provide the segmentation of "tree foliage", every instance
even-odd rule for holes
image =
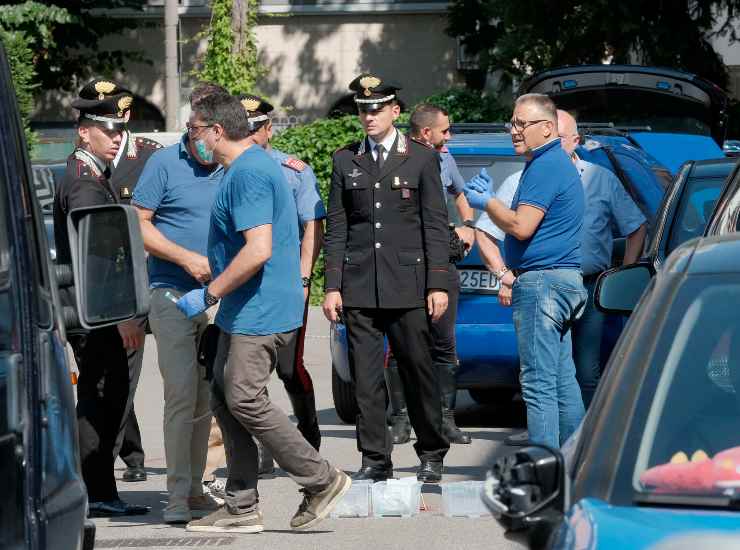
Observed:
[[[632,63],[673,67],[698,74],[723,87],[727,85],[728,75],[721,58],[710,42],[715,36],[727,36],[732,42],[738,39],[734,25],[740,12],[740,0],[653,0],[546,0],[454,0],[450,6],[448,32],[451,36],[460,36],[468,52],[479,55],[481,70],[489,72],[502,69],[505,83],[533,72],[570,64],[603,63]]]
[[[12,8],[25,10],[25,15],[18,20],[15,28],[30,37],[49,36],[50,40],[44,43],[36,40],[34,46],[34,64],[41,89],[54,89],[72,92],[77,90],[81,84],[93,76],[112,76],[117,71],[125,72],[127,63],[131,61],[146,62],[145,54],[118,40],[119,48],[101,49],[101,39],[111,35],[119,35],[127,29],[139,28],[143,25],[142,20],[125,15],[143,10],[147,0],[36,0],[32,2],[21,0],[5,0]],[[51,21],[44,18],[44,13],[51,13],[55,11],[66,13],[64,20]],[[112,18],[111,13],[117,14]]]
[[[502,105],[493,95],[485,95],[478,91],[462,88],[452,88],[428,97],[424,101],[443,108],[449,113],[450,119],[453,123],[484,123],[498,121],[508,121],[511,114],[511,107]]]
[[[258,0],[212,0],[211,7],[212,13],[209,25],[197,38],[207,37],[208,43],[206,52],[201,62],[202,68],[193,73],[199,80],[216,83],[224,87],[231,93],[256,93],[258,80],[266,73],[259,63],[257,45],[253,30],[257,24]],[[235,28],[235,19],[239,28]]]
[[[56,26],[69,23],[72,18],[65,9],[54,6],[48,6],[32,1],[28,1],[23,4],[0,6],[0,40],[5,48],[9,63],[17,99],[29,146],[35,144],[35,137],[28,127],[30,115],[33,108],[33,91],[39,86],[35,66],[38,60],[39,51],[43,52],[55,46],[53,32]]]

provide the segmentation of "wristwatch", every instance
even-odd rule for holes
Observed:
[[[305,288],[309,287],[313,278],[310,276],[307,277],[303,277],[301,278],[302,282],[302,286]]]
[[[475,229],[475,221],[472,219],[467,219],[463,221],[463,225],[466,227],[473,229]]]
[[[209,307],[213,306],[219,302],[219,298],[218,298],[214,296],[209,293],[207,288],[206,287],[204,298],[205,304]]]
[[[492,272],[496,278],[496,279],[500,281],[504,275],[508,272],[509,272],[509,268],[507,266],[503,266],[500,270]]]

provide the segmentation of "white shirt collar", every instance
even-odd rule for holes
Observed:
[[[120,161],[128,145],[129,133],[128,131],[124,131],[122,137],[121,143],[118,151],[116,155],[111,164],[114,169],[117,165]]]
[[[398,131],[395,127],[392,130],[380,143],[384,148],[385,153],[389,153],[396,139]],[[376,147],[379,144],[368,135],[368,138],[371,150],[374,155]]]

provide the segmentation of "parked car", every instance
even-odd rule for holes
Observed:
[[[579,431],[559,450],[534,445],[506,455],[496,461],[485,484],[484,499],[506,529],[525,531],[532,548],[568,549],[648,549],[659,543],[670,549],[674,537],[686,534],[695,538],[695,548],[710,547],[702,544],[707,531],[740,537],[740,432],[737,425],[740,406],[740,259],[740,234],[694,239],[675,249],[656,276],[650,263],[623,267],[601,275],[596,287],[597,306],[611,313],[633,313],[608,363],[604,378]],[[648,283],[647,291],[641,296],[636,290]]]
[[[704,232],[705,236],[722,235],[740,231],[740,165],[736,165],[732,173],[729,177],[718,199]]]
[[[0,182],[0,366],[0,475],[4,484],[0,499],[0,548],[44,550],[94,547],[94,523],[86,520],[87,494],[81,477],[73,391],[65,351],[67,330],[78,327],[93,328],[113,324],[145,314],[148,308],[148,282],[144,266],[145,258],[137,217],[132,209],[116,205],[74,210],[71,216],[70,246],[77,252],[73,266],[54,266],[50,257],[41,208],[34,192],[34,182],[5,50],[0,43]],[[107,268],[109,282],[133,290],[124,298],[101,292],[99,282],[87,280],[87,273],[98,273]],[[62,305],[59,291],[73,285],[76,305]],[[102,224],[111,231],[98,231]],[[110,310],[117,311],[117,317],[111,317]]]

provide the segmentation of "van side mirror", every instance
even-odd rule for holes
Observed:
[[[569,505],[567,501],[569,492],[568,481],[564,459],[560,451],[541,445],[531,445],[500,458],[493,465],[487,476],[482,496],[484,501],[493,514],[506,529],[512,531],[526,530],[531,547],[541,547],[541,542],[547,540]]]
[[[646,261],[633,264],[609,270],[601,274],[597,281],[594,297],[595,305],[601,311],[607,313],[628,315],[633,311],[648,284],[655,273],[653,266]]]
[[[146,315],[149,309],[148,279],[144,249],[137,213],[133,207],[115,204],[70,210],[67,221],[75,285],[75,291],[78,319],[81,326],[87,329],[99,328]]]

